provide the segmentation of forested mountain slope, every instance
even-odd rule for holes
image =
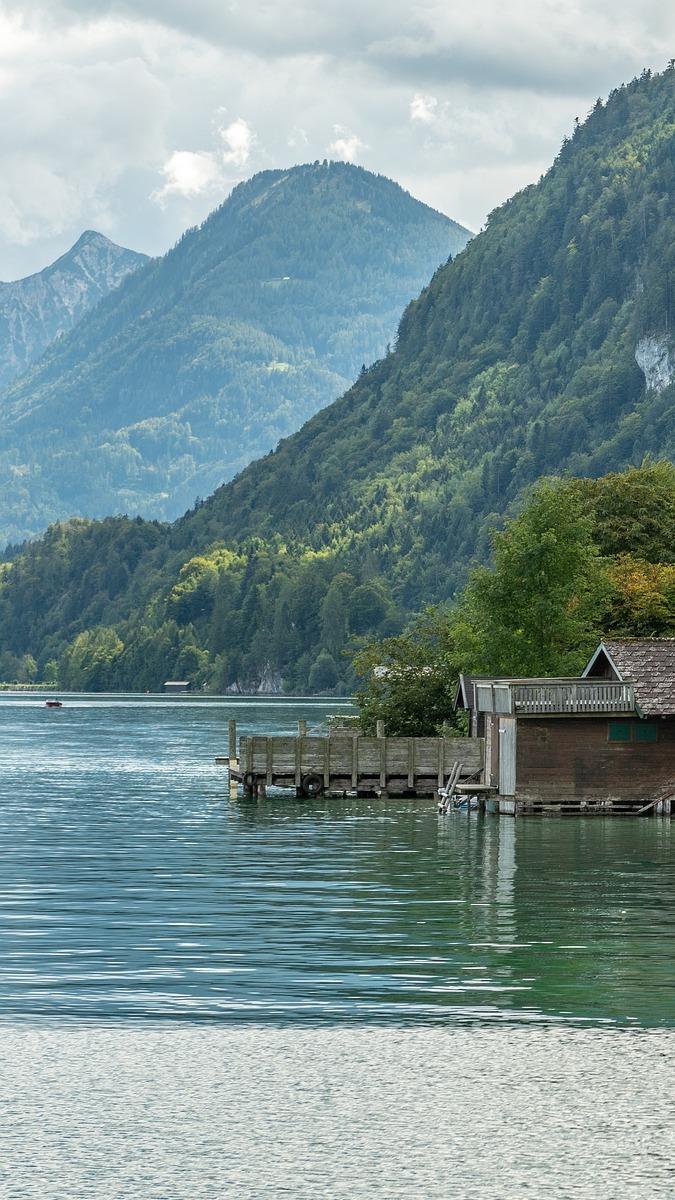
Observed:
[[[348,685],[342,650],[350,633],[389,633],[426,603],[449,599],[464,582],[470,560],[487,558],[489,532],[502,514],[517,507],[527,485],[546,472],[594,476],[642,461],[644,455],[675,457],[673,317],[675,260],[675,71],[643,76],[614,92],[574,132],[545,176],[490,215],[488,225],[453,262],[443,267],[403,315],[395,348],[360,377],[347,394],[167,530],[156,529],[152,549],[124,556],[127,540],[138,540],[132,525],[61,528],[8,569],[0,601],[0,624],[15,630],[3,648],[54,660],[66,650],[63,678],[89,686],[142,686],[142,662],[186,674],[217,687],[281,676],[293,687]],[[66,596],[29,619],[30,587],[54,570]],[[96,654],[102,666],[96,681],[87,671]]]
[[[597,104],[586,123],[578,126],[546,175],[491,214],[487,227],[453,263],[443,268],[402,317],[395,351],[375,366],[338,402],[317,416],[273,455],[255,465],[178,524],[175,534],[189,547],[224,539],[287,533],[317,548],[364,545],[407,608],[451,595],[464,579],[469,558],[484,555],[486,522],[515,502],[523,488],[547,471],[594,475],[640,461],[645,454],[675,457],[675,343],[672,339],[675,313],[675,73],[671,68],[657,78],[645,75]]]
[[[71,514],[99,517],[122,511],[170,519],[296,429],[309,416],[343,392],[362,367],[383,353],[404,308],[438,266],[467,242],[468,231],[413,198],[389,180],[345,163],[317,164],[261,173],[238,187],[199,229],[190,230],[170,253],[149,263],[55,345],[25,377],[0,394],[0,542],[18,541]]]
[[[0,386],[5,386],[26,370],[54,340],[69,331],[79,319],[103,297],[119,285],[124,278],[148,260],[148,256],[119,246],[100,233],[88,229],[69,251],[43,270],[21,280],[0,283]]]

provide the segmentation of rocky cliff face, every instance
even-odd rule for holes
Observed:
[[[118,285],[131,272],[147,261],[147,256],[121,247],[96,231],[85,231],[72,249],[43,271],[18,281],[0,284],[0,387],[9,383],[27,369],[54,340],[71,329],[84,313]]]
[[[645,376],[647,390],[658,392],[670,385],[675,377],[675,359],[670,341],[667,336],[652,336],[644,337],[638,341],[635,354],[636,361]]]

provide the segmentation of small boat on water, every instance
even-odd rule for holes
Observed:
[[[47,699],[45,703],[47,708],[55,708],[62,707],[62,702],[57,699]]]

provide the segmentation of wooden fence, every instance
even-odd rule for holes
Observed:
[[[293,788],[300,794],[315,795],[331,792],[352,792],[384,795],[409,794],[431,795],[446,782],[455,761],[461,764],[460,781],[471,777],[482,782],[484,763],[484,740],[480,738],[397,738],[330,735],[330,737],[300,736],[243,736],[240,741],[237,767],[230,761],[230,776],[243,784],[245,792],[269,786]]]

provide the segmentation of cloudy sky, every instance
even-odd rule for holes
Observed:
[[[384,0],[0,0],[0,279],[10,280],[41,269],[67,249],[85,228],[95,228],[124,245],[153,254],[164,253],[186,227],[198,223],[223,200],[235,183],[261,169],[326,158],[348,159],[395,179],[418,197],[477,231],[492,208],[545,171],[577,116],[583,119],[597,98],[647,68],[661,71],[675,54],[675,5],[661,0]]]

